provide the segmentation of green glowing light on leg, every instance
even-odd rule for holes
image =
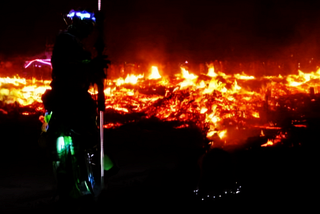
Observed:
[[[72,143],[72,139],[71,136],[61,136],[57,138],[56,147],[59,157],[61,157],[61,154],[69,144],[70,148],[71,155],[74,155],[74,148]]]
[[[64,138],[65,137],[61,136],[57,138],[57,141],[56,146],[57,152],[59,156],[60,157],[63,150],[64,150],[65,146]]]
[[[88,186],[86,181],[84,182],[87,190],[88,191],[90,192],[90,190]]]
[[[74,155],[74,149],[71,136],[64,136],[64,141],[66,145],[70,145],[70,147],[71,155]]]
[[[109,170],[113,167],[114,164],[113,163],[110,158],[106,155],[104,155],[104,170],[108,171]]]

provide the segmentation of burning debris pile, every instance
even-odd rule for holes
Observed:
[[[21,78],[18,76],[14,76],[13,78],[5,77],[0,77],[0,112],[3,114],[9,114],[17,111],[21,114],[25,115],[34,114],[42,110],[44,108],[40,105],[42,104],[41,97],[46,90],[51,88],[49,85],[51,81],[49,80],[38,80],[34,78],[31,79]]]
[[[259,147],[283,143],[288,137],[288,130],[293,127],[300,128],[306,128],[311,118],[319,118],[316,110],[320,105],[320,100],[318,96],[320,71],[305,73],[301,71],[296,75],[291,74],[286,76],[267,76],[257,77],[239,73],[231,75],[215,70],[214,64],[208,64],[206,73],[199,72],[195,75],[186,62],[175,75],[169,76],[165,74],[165,70],[159,70],[157,66],[152,66],[149,70],[139,74],[127,73],[125,77],[115,78],[106,80],[105,86],[106,104],[105,128],[115,128],[131,122],[136,122],[142,119],[156,118],[162,121],[175,122],[175,128],[195,127],[199,128],[212,147],[240,146],[258,137]],[[9,114],[18,109],[19,113],[24,115],[33,114],[42,114],[44,110],[41,103],[41,96],[49,86],[50,80],[27,79],[16,77],[0,77],[0,114]],[[89,92],[94,96],[98,95],[96,89],[92,87]]]

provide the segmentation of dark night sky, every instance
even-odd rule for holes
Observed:
[[[102,8],[106,15],[106,27],[105,38],[107,51],[111,59],[115,60],[138,61],[150,61],[154,60],[165,61],[169,59],[183,60],[187,59],[206,60],[238,58],[245,59],[253,59],[279,57],[286,57],[293,54],[303,57],[320,57],[320,19],[319,15],[320,9],[320,2],[308,0],[262,0],[258,1],[250,0],[237,1],[233,0],[133,0],[102,0]],[[65,27],[61,15],[74,8],[81,7],[96,10],[97,6],[97,0],[48,0],[44,1],[36,0],[26,1],[16,0],[6,4],[1,15],[3,20],[0,37],[0,57],[20,55],[34,55],[40,53],[44,50],[46,41],[54,39],[59,30]]]

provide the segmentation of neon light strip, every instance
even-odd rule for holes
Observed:
[[[39,63],[51,66],[51,59],[33,59],[35,60],[27,61],[25,66],[24,67],[24,68],[28,68],[32,63],[37,62],[41,62]]]

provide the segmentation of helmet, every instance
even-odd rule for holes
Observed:
[[[95,24],[96,19],[94,15],[94,13],[87,12],[86,10],[72,10],[65,16],[71,20],[71,24],[69,26],[70,29],[73,29],[70,31],[76,32],[77,36],[82,37],[87,37],[92,31]],[[65,19],[66,24],[68,24],[66,20]]]

